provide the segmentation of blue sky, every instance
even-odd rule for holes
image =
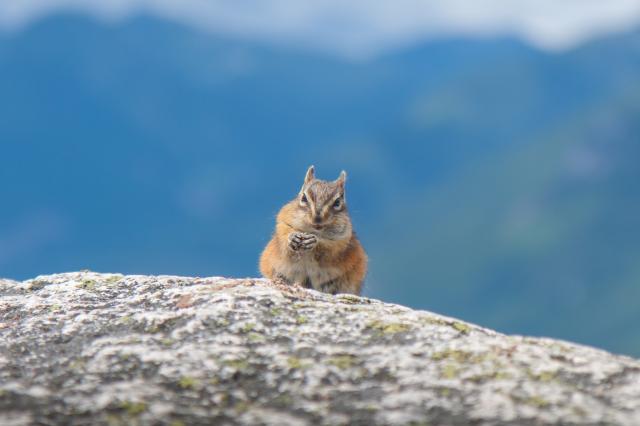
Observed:
[[[487,37],[499,35],[514,35],[541,49],[558,50],[570,48],[595,37],[640,27],[640,1],[636,0],[400,0],[351,0],[347,2],[340,0],[301,1],[297,0],[36,0],[1,0],[0,5],[0,28],[6,31],[20,30],[41,17],[60,11],[84,11],[107,21],[116,22],[136,14],[148,14],[182,23],[215,33],[307,48],[317,48],[353,58],[369,57],[378,53],[436,37],[459,35],[474,37]]]

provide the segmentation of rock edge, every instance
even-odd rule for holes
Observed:
[[[193,278],[170,276],[135,276],[80,272],[42,276],[23,282],[0,280],[0,425],[58,424],[153,425],[257,424],[280,425],[392,424],[475,425],[607,424],[640,425],[640,361],[559,340],[505,335],[451,318],[349,295],[334,296],[297,288],[279,286],[262,279]]]

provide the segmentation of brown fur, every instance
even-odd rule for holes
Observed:
[[[347,211],[344,188],[346,177],[344,171],[336,181],[328,182],[315,179],[313,166],[308,169],[302,189],[296,198],[285,205],[277,215],[275,232],[264,250],[260,259],[260,271],[264,276],[273,280],[282,280],[289,284],[296,284],[333,294],[344,293],[360,294],[367,267],[367,256],[352,228],[351,220]]]

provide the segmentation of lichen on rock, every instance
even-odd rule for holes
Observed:
[[[0,425],[61,424],[151,425],[250,424],[296,425],[377,424],[517,425],[560,424],[640,424],[640,361],[595,349],[555,340],[505,335],[454,319],[349,295],[333,296],[258,279],[194,278],[167,276],[129,276],[82,272],[44,276],[22,282],[0,280]]]

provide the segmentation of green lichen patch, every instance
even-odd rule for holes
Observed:
[[[447,364],[442,368],[441,372],[443,377],[447,379],[453,379],[457,377],[459,372],[459,368],[457,365],[451,364]]]
[[[247,334],[247,339],[252,343],[260,343],[265,341],[267,339],[262,334],[255,332],[251,332]]]
[[[411,328],[411,326],[407,324],[398,322],[384,322],[379,320],[375,320],[367,324],[366,328],[375,331],[377,334],[384,335],[408,332]]]
[[[91,279],[82,279],[77,285],[78,288],[81,288],[90,291],[95,291],[97,286],[98,285],[96,281]]]
[[[219,318],[221,319],[217,319],[214,324],[218,328],[225,328],[229,326],[230,324],[229,320],[228,320],[225,318]]]
[[[516,403],[528,405],[536,408],[541,409],[547,408],[551,406],[551,403],[543,397],[539,395],[513,395],[512,393],[511,397]]]
[[[294,369],[294,370],[307,368],[311,366],[311,363],[309,362],[296,357],[289,357],[287,360],[287,364],[290,369]]]
[[[478,374],[470,377],[466,380],[476,383],[483,383],[491,381],[504,380],[509,380],[513,378],[513,377],[509,372],[500,371],[488,372],[490,373]]]
[[[527,369],[527,373],[528,377],[535,381],[547,383],[552,381],[556,378],[557,374],[556,372],[550,371],[543,371],[534,373],[533,371]]]
[[[431,359],[435,361],[447,360],[451,361],[455,361],[459,363],[477,363],[482,362],[486,360],[488,356],[485,354],[480,354],[461,350],[451,349],[447,349],[445,350],[436,352],[431,355]]]
[[[467,334],[471,331],[471,327],[470,326],[466,324],[461,322],[456,321],[451,324],[451,325],[454,329],[458,331],[462,334]]]
[[[296,309],[300,309],[309,308],[314,309],[316,308],[316,304],[311,302],[305,301],[295,301],[292,306]]]
[[[451,389],[447,387],[440,387],[436,389],[436,390],[439,396],[445,397],[449,397],[451,394]]]
[[[53,313],[53,312],[57,312],[62,310],[62,306],[58,304],[51,304],[53,305],[49,305],[48,310]]]
[[[308,322],[308,317],[304,316],[305,315],[301,315],[296,318],[296,323],[300,325],[304,324]]]
[[[419,318],[419,320],[422,324],[429,325],[447,325],[450,323],[445,320],[436,316],[432,315],[424,315]]]
[[[126,412],[130,416],[138,416],[143,413],[148,409],[147,404],[143,402],[129,401],[124,401],[120,404],[120,408]]]
[[[538,395],[536,395],[531,397],[527,398],[522,401],[526,404],[534,406],[538,408],[543,408],[547,407],[551,405],[549,401]]]
[[[241,329],[242,332],[246,334],[254,330],[257,324],[250,322],[245,324],[244,324]]]
[[[337,355],[329,358],[327,362],[330,365],[336,366],[340,369],[344,370],[349,369],[356,365],[358,360],[356,356],[349,354],[345,354],[343,355]]]
[[[247,370],[250,366],[250,363],[245,359],[231,359],[229,360],[223,361],[223,364],[236,370],[243,371]]]
[[[283,314],[283,310],[280,308],[271,308],[269,311],[270,315],[275,316],[280,316]]]
[[[198,380],[192,377],[188,376],[185,376],[181,377],[178,383],[179,387],[183,389],[194,389],[198,387],[199,387],[200,383]]]
[[[104,282],[108,285],[112,285],[117,283],[122,280],[123,276],[121,275],[114,275],[105,279]]]

